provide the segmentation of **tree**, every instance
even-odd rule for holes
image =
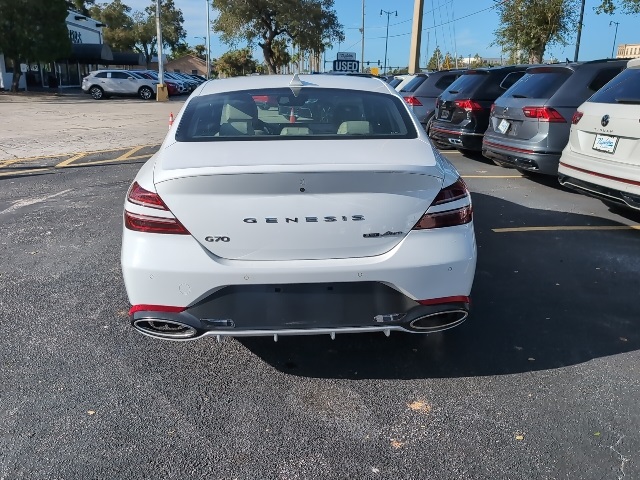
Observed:
[[[133,51],[136,41],[133,28],[134,22],[130,14],[131,8],[125,4],[120,0],[115,0],[108,4],[95,5],[91,7],[90,12],[91,17],[98,20],[107,26],[103,29],[104,42],[108,44],[116,51]]]
[[[496,39],[493,44],[501,46],[503,50],[513,57],[520,57],[523,53],[528,59],[529,63],[541,63],[547,46],[555,44],[567,45],[567,37],[572,35],[577,26],[578,0],[504,0],[496,6],[500,16],[500,26],[494,33]]]
[[[601,4],[595,8],[597,14],[601,14],[604,13],[608,14],[612,14],[618,9],[616,8],[622,7],[623,11],[628,14],[640,14],[640,0],[620,0],[617,2],[613,0],[602,0]]]
[[[284,38],[277,38],[272,42],[273,61],[276,71],[280,71],[281,67],[288,65],[292,60],[292,58],[288,50],[288,44]]]
[[[290,39],[303,51],[310,51],[317,55],[325,50],[327,42],[336,41],[344,41],[344,33],[333,8],[334,0],[245,0],[241,2],[234,0],[213,0],[213,5],[220,13],[213,22],[213,29],[221,34],[222,42],[230,44],[243,40],[247,41],[250,45],[256,43],[262,50],[270,74],[277,73],[279,66],[274,58],[274,42],[278,39]]]
[[[442,65],[442,68],[447,70],[451,69],[455,67],[455,60],[449,52],[448,51],[445,55]]]
[[[157,47],[156,10],[155,1],[142,12],[135,12],[133,16],[133,33],[135,42],[133,47],[137,52],[142,53],[145,57],[145,61],[148,68],[151,61],[151,57],[157,54]],[[161,4],[161,22],[163,46],[169,47],[172,49],[176,48],[179,43],[186,38],[186,32],[183,27],[184,21],[183,15],[181,10],[175,7],[174,0],[163,0]]]
[[[21,73],[20,64],[28,60],[51,61],[68,56],[71,51],[71,42],[66,24],[67,10],[66,0],[31,0],[27,2],[11,0],[0,0],[0,44],[6,59],[12,60],[13,70],[13,75],[11,91],[17,91]]]
[[[434,52],[427,65],[427,69],[430,70],[440,70],[440,68],[443,58],[442,54],[438,46],[437,46]]]
[[[77,11],[85,15],[89,15],[90,11],[86,5],[93,5],[95,2],[95,0],[66,0],[67,8],[73,10]]]
[[[232,50],[224,54],[214,61],[215,70],[226,77],[245,75],[256,72],[257,66],[257,62],[252,57],[250,49],[246,48],[238,50]]]

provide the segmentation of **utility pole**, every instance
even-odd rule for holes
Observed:
[[[397,18],[397,11],[393,12],[385,11],[386,10],[381,10],[380,12],[380,16],[382,16],[384,12],[387,16],[386,38],[385,45],[385,54],[383,71],[383,75],[386,75],[387,58],[388,46],[388,42],[389,22],[389,18],[393,13]]]
[[[157,40],[158,62],[158,75],[159,83],[157,87],[156,101],[168,101],[168,93],[166,85],[164,83],[164,68],[162,56],[162,48],[163,43],[162,38],[160,12],[160,0],[156,0],[156,18]]]
[[[410,53],[409,68],[408,70],[409,74],[414,74],[420,72],[420,67],[419,63],[421,42],[422,24],[424,0],[414,0],[414,6],[412,30]]]
[[[362,26],[360,30],[361,34],[361,73],[364,73],[364,63],[365,41],[365,0],[362,0]]]
[[[578,60],[580,44],[582,30],[583,22],[584,15],[585,3],[586,0],[582,0],[579,20],[577,36],[575,52],[574,57],[574,62],[577,62]]]

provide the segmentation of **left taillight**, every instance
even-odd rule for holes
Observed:
[[[453,209],[429,213],[428,212],[423,215],[413,228],[413,230],[432,229],[466,224],[471,222],[473,217],[472,210],[472,204]],[[457,181],[446,187],[441,190],[432,203],[431,206],[445,205],[467,197],[469,192],[462,178],[458,178]]]
[[[422,106],[422,104],[418,98],[413,96],[407,96],[409,97],[404,97],[405,102],[409,105],[412,106]]]
[[[149,233],[189,235],[188,230],[174,217],[164,217],[131,212],[125,209],[124,216],[124,221],[125,227],[131,230]],[[127,201],[133,204],[162,211],[170,212],[167,206],[158,194],[143,188],[135,181],[130,188],[127,195]]]

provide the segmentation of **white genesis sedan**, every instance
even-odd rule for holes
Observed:
[[[126,196],[121,260],[133,327],[143,334],[162,339],[190,340],[207,336],[268,336],[348,333],[380,331],[388,335],[392,331],[429,333],[457,326],[467,318],[476,263],[476,249],[470,194],[455,168],[434,147],[398,92],[377,78],[335,75],[272,75],[209,81],[197,88],[182,108],[158,152],[139,171]]]

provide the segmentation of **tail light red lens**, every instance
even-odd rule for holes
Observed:
[[[572,118],[571,123],[575,125],[576,123],[577,125],[583,116],[583,112],[577,111],[573,114]]]
[[[450,210],[431,213],[425,213],[413,228],[413,230],[417,230],[439,228],[466,224],[472,222],[472,205],[467,205],[462,207]],[[457,181],[441,190],[432,203],[432,206],[450,203],[466,197],[469,193],[465,183],[460,177]]]
[[[175,218],[167,218],[135,214],[125,210],[124,219],[125,227],[130,230],[148,233],[168,234],[187,235],[190,234],[185,227]]]
[[[410,97],[404,97],[405,102],[411,106],[422,106],[422,104],[419,99],[413,96],[408,96]]]
[[[495,108],[495,103],[491,105],[490,110],[490,115],[493,115]]]
[[[484,109],[479,103],[470,99],[464,99],[462,100],[455,100],[455,105],[460,108],[468,112],[480,111]]]
[[[542,122],[559,123],[566,123],[566,121],[559,112],[554,109],[550,107],[523,107],[523,112],[526,117],[531,118],[535,118]]]
[[[189,235],[188,230],[175,218],[169,218],[133,213],[125,210],[124,215],[124,223],[126,228],[130,230],[149,233]],[[157,193],[149,191],[143,188],[135,181],[127,193],[127,200],[131,203],[145,207],[152,208],[168,212],[169,210],[161,198]]]
[[[143,188],[135,181],[132,186],[131,186],[127,195],[127,200],[132,203],[151,208],[168,211],[168,209],[158,194],[147,190]]]

